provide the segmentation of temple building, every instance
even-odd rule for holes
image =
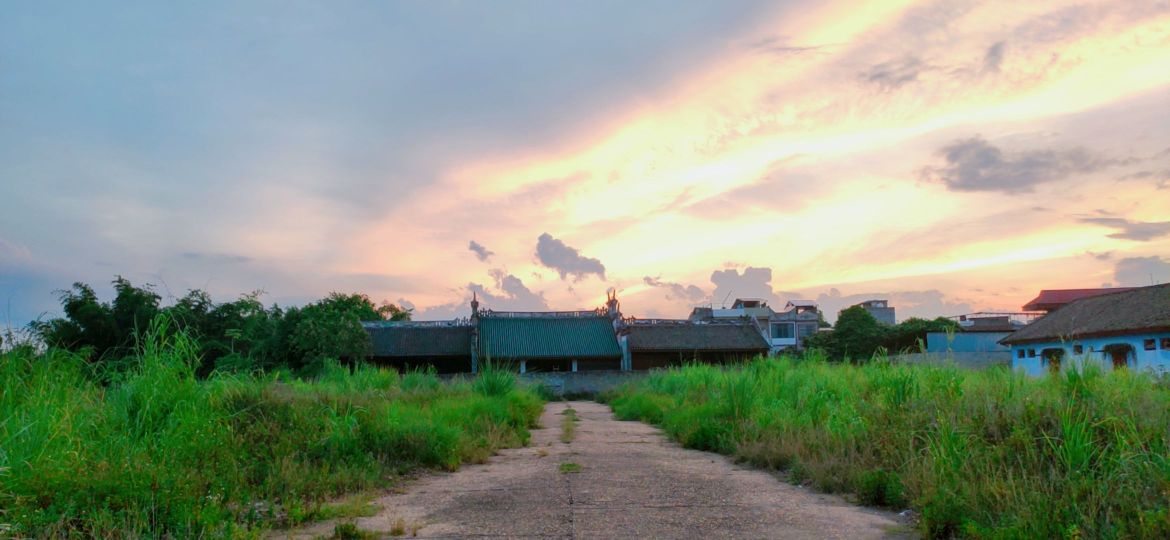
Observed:
[[[402,370],[432,366],[440,373],[476,372],[486,361],[522,372],[571,372],[609,370],[639,370],[678,365],[691,361],[721,363],[743,360],[769,353],[770,345],[756,322],[746,318],[714,321],[668,320],[640,320],[622,316],[616,293],[610,292],[605,306],[593,310],[526,312],[480,309],[478,298],[472,297],[470,318],[448,321],[405,322],[375,321],[362,323],[371,338],[370,361]]]

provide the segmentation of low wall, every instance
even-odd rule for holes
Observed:
[[[639,379],[647,375],[646,371],[618,371],[557,372],[533,372],[520,375],[520,380],[525,383],[543,385],[550,390],[552,394],[559,397],[570,396],[592,395],[615,388],[625,383]]]
[[[1011,366],[1011,352],[963,352],[929,353],[921,353],[897,355],[891,355],[890,359],[895,362],[910,364],[941,365],[955,365],[959,367],[971,369],[984,369],[995,366]]]

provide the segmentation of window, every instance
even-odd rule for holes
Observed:
[[[1156,340],[1154,339],[1143,339],[1143,345],[1145,350],[1155,350],[1155,346]]]
[[[791,339],[795,337],[794,323],[771,323],[771,339]]]
[[[1073,347],[1073,353],[1076,354],[1083,354],[1084,350],[1083,351],[1083,346],[1079,344],[1075,344]]]
[[[1166,350],[1170,349],[1170,337],[1163,337],[1165,338],[1161,338],[1161,349]]]
[[[1017,357],[1021,359],[1025,358],[1026,354],[1026,350],[1021,348],[1017,352]]]
[[[1036,350],[1034,349],[1028,349],[1028,357],[1031,358],[1036,357]]]
[[[816,333],[818,325],[815,323],[807,324],[803,323],[798,325],[798,333],[800,338],[805,338],[811,335]]]

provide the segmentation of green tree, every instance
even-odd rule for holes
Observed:
[[[806,347],[823,349],[830,358],[842,360],[847,358],[856,361],[867,361],[883,343],[888,329],[882,325],[868,312],[860,306],[854,306],[841,311],[836,324],[831,332],[818,333],[806,339]]]
[[[913,352],[918,352],[925,342],[927,333],[954,331],[960,327],[957,322],[944,317],[939,317],[932,320],[917,318],[910,318],[888,329],[883,345],[890,351],[898,353]]]
[[[188,334],[197,337],[202,355],[202,362],[198,371],[199,375],[205,375],[216,369],[232,371],[247,371],[272,367],[278,363],[274,354],[274,346],[281,312],[278,306],[266,309],[260,299],[262,290],[241,295],[237,300],[216,305],[205,291],[192,290],[167,310]]]
[[[362,321],[386,320],[409,320],[411,311],[388,303],[376,305],[364,294],[344,294],[335,292],[329,294],[326,298],[298,309],[289,309],[281,322],[282,344],[288,365],[296,369],[315,370],[325,359],[354,360],[367,356],[369,351],[369,336],[361,324]]]
[[[116,294],[112,304],[112,314],[124,344],[128,344],[141,332],[146,332],[152,322],[159,313],[161,297],[152,290],[152,286],[148,284],[142,287],[134,287],[129,280],[117,275],[113,283]]]
[[[169,307],[160,307],[161,298],[149,285],[138,287],[119,275],[113,282],[116,295],[111,303],[100,302],[92,287],[76,282],[71,289],[59,293],[65,317],[32,324],[33,331],[46,345],[82,352],[92,361],[103,362],[103,366],[119,369],[118,359],[128,354],[141,333],[146,331],[157,314],[164,313],[174,322],[173,330],[181,330],[196,340],[202,360],[196,372],[203,377],[215,370],[251,370],[285,366],[295,369],[315,369],[324,359],[360,359],[368,354],[369,338],[360,322],[375,320],[410,320],[411,310],[386,302],[375,304],[367,295],[332,293],[325,298],[302,307],[283,310],[277,305],[267,309],[260,300],[262,292],[258,291],[242,295],[235,301],[217,304],[205,290],[192,290]]]
[[[159,310],[160,297],[148,286],[136,287],[123,277],[117,276],[113,282],[116,294],[112,304],[100,302],[93,288],[83,283],[74,283],[71,289],[58,292],[65,317],[33,324],[33,330],[48,345],[85,353],[91,361],[103,361],[122,354],[134,345],[138,331],[145,331]]]

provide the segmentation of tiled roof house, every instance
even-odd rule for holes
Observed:
[[[1126,367],[1164,371],[1170,368],[1170,283],[1146,287],[1115,290],[1107,294],[1099,294],[1072,301],[1001,340],[1012,348],[1013,365],[1031,373],[1060,369],[1066,359],[1095,362],[1116,367]]]

